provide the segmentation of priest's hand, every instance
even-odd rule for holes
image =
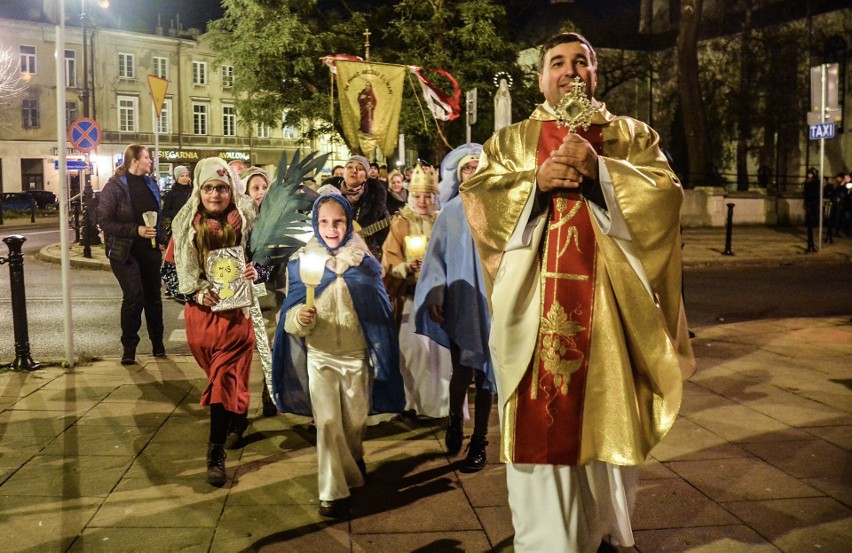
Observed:
[[[559,189],[575,189],[585,180],[597,180],[597,168],[598,156],[591,144],[583,138],[573,133],[569,133],[558,148],[554,149],[549,157],[539,168],[536,176],[538,188],[543,192],[547,192]]]

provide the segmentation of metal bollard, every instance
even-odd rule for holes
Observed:
[[[728,203],[727,205],[728,211],[727,215],[726,232],[726,238],[725,249],[722,255],[733,256],[734,254],[731,249],[732,233],[733,216],[733,212],[735,205],[734,203]]]
[[[37,205],[35,200],[34,199],[31,205],[31,223],[35,223],[35,221],[36,215],[35,217],[36,209]]]
[[[22,245],[27,239],[21,235],[14,235],[4,238],[3,242],[7,244],[9,251],[9,257],[0,259],[0,264],[8,262],[10,273],[10,284],[16,358],[12,364],[12,369],[18,371],[39,369],[41,364],[33,361],[30,354],[24,280]]]
[[[75,241],[76,243],[80,243],[81,239],[80,228],[80,204],[79,200],[74,203],[74,219]]]
[[[2,195],[0,192],[0,225],[2,225],[4,224],[3,213],[3,204]]]

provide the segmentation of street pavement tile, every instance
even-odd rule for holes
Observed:
[[[801,480],[806,484],[811,486],[823,492],[828,496],[833,498],[842,503],[848,507],[852,508],[852,482],[849,478],[848,470],[844,475],[828,477],[810,478],[806,478]]]
[[[112,382],[105,382],[106,379],[86,377],[76,378],[72,376],[67,376],[55,379],[42,388],[43,395],[53,400],[64,399],[67,394],[72,393],[75,399],[80,400],[89,400],[100,401],[111,393],[120,386],[127,383],[125,379],[116,379]]]
[[[514,531],[512,523],[511,512],[508,506],[502,506],[500,507],[481,507],[475,509],[476,514],[492,545],[494,553],[510,553],[514,550],[513,545]]]
[[[153,440],[155,442],[192,442],[198,444],[205,444],[209,443],[209,428],[210,426],[209,417],[198,417],[170,416],[164,423],[157,432]]]
[[[242,460],[249,461],[261,460],[271,457],[316,464],[317,460],[315,442],[315,435],[301,429],[298,432],[284,428],[273,431],[259,431],[256,425],[252,423],[244,435],[245,445],[242,449]]]
[[[359,535],[352,535],[353,551],[361,551],[373,553],[396,553],[404,551],[435,552],[447,552],[486,553],[491,552],[492,548],[485,533],[480,531],[429,532],[411,533],[390,533]]]
[[[713,459],[739,457],[743,457],[748,455],[743,449],[722,439],[718,436],[685,418],[680,417],[658,445],[654,449],[654,456],[661,461],[682,460]]]
[[[644,464],[640,466],[639,475],[641,481],[648,480],[679,478],[677,474],[672,471],[664,464],[654,457],[654,450],[652,450],[652,454],[647,458]]]
[[[3,494],[0,498],[0,518],[4,521],[0,525],[0,540],[5,551],[30,551],[34,552],[51,551],[66,551],[71,543],[83,530],[101,504],[101,498],[58,498],[15,496],[10,496]]]
[[[684,400],[691,399],[697,396],[716,396],[715,392],[707,389],[689,380],[683,382],[683,392]]]
[[[56,455],[36,455],[4,483],[0,491],[3,495],[26,496],[59,497],[68,499],[82,497],[104,497],[110,493],[125,472],[132,461],[132,457],[86,456],[67,458]]]
[[[4,440],[8,437],[29,436],[55,437],[71,425],[78,419],[78,415],[66,413],[62,411],[42,411],[8,410],[0,413],[0,435]]]
[[[439,433],[443,437],[444,419],[440,419],[418,418],[419,419],[393,420],[386,421],[375,425],[368,426],[366,440],[385,441],[392,441],[423,440],[436,439]]]
[[[255,551],[267,553],[278,552],[298,552],[349,553],[351,549],[348,523],[345,519],[337,521],[319,515],[317,505],[285,505],[275,508],[263,505],[256,506],[240,505],[225,509],[219,522],[211,549],[211,553],[230,553],[236,551]]]
[[[793,393],[779,389],[774,386],[769,385],[759,387],[765,396],[742,402],[750,408],[755,410],[793,427],[812,426],[829,426],[845,424],[852,424],[852,415]],[[852,393],[847,397],[852,401]]]
[[[847,377],[834,380],[830,383],[833,387],[831,391],[807,388],[801,390],[797,393],[801,396],[823,404],[848,414],[852,414],[852,395],[842,382],[849,382],[852,378]]]
[[[804,428],[805,431],[848,451],[852,451],[852,426],[829,426],[827,427],[812,427]]]
[[[816,498],[783,499],[763,501],[729,502],[725,507],[783,551],[795,552],[806,551],[818,551],[822,553],[847,553],[850,549],[849,542],[852,525],[852,510],[831,498],[820,497]]]
[[[463,491],[454,480],[446,476],[428,474],[424,475],[416,474],[402,480],[391,480],[368,476],[368,485],[353,491],[351,518],[351,529],[353,534],[364,534],[410,532],[447,532],[461,530],[479,530],[481,526]],[[375,485],[376,480],[385,485]]]
[[[773,553],[780,551],[746,525],[727,525],[720,526],[685,528],[677,528],[634,531],[634,540],[638,550],[643,552],[666,553]]]
[[[821,493],[763,461],[755,458],[741,458],[737,459],[695,461],[679,461],[668,463],[668,467],[716,502],[816,496]]]
[[[690,420],[728,441],[733,442],[742,442],[799,440],[806,439],[810,436],[801,430],[795,429],[776,420],[742,405],[728,405],[702,411],[691,415]]]
[[[44,392],[39,392],[20,399],[8,409],[10,410],[27,411],[46,411],[63,412],[70,415],[81,416],[92,408],[96,404],[97,400],[80,398],[70,395],[67,397],[61,392],[52,393]]]
[[[81,426],[74,425],[61,434],[46,446],[42,453],[48,455],[62,455],[66,457],[77,456],[116,456],[133,457],[143,449],[150,440],[155,430],[151,428],[115,427],[99,425]]]
[[[705,411],[720,407],[731,406],[737,406],[736,402],[708,390],[706,395],[694,395],[689,397],[685,397],[681,405],[679,413],[681,417],[691,418]],[[695,387],[700,389],[700,386]]]
[[[215,530],[211,528],[169,528],[166,532],[159,529],[116,527],[87,528],[67,552],[69,553],[96,552],[139,551],[195,553],[206,553],[209,549]]]
[[[228,484],[222,488],[215,488],[206,483],[201,474],[200,477],[180,482],[152,485],[149,479],[124,478],[110,494],[88,526],[92,528],[99,527],[128,527],[161,529],[166,528],[214,528],[218,523],[229,488]],[[229,469],[229,477],[233,472]]]
[[[766,443],[766,442],[746,444],[742,446],[753,454],[794,477],[799,478],[852,475],[852,452],[847,451],[822,440],[815,440]]]
[[[151,382],[149,383],[139,384],[133,383],[120,386],[103,400],[106,401],[116,401],[127,402],[140,401],[161,402],[171,404],[176,406],[188,393],[186,386],[172,382]]]
[[[206,463],[207,445],[190,442],[156,442],[152,440],[136,458],[134,462],[128,470],[125,478],[146,478],[153,484],[160,484],[180,481],[187,482],[204,481],[206,473]],[[230,451],[225,465],[230,470],[232,465]]]
[[[141,402],[124,403],[112,402],[101,402],[84,414],[77,422],[76,426],[105,425],[120,427],[160,427],[168,416],[173,413],[175,409],[173,405],[165,403]]]
[[[725,525],[738,523],[737,519],[705,495],[686,482],[680,479],[663,479],[641,482],[637,495],[636,504],[633,510],[632,523],[634,530],[693,527]]]
[[[60,377],[64,371],[54,367],[50,367],[36,371],[22,372],[7,370],[0,370],[0,396],[24,397],[43,387],[56,378]]]
[[[317,475],[317,464],[287,461],[279,456],[248,462],[244,461],[229,463],[228,467],[234,466],[236,472],[231,492],[227,500],[227,509],[243,506],[276,505],[291,505],[318,504]]]
[[[471,505],[475,508],[490,506],[508,506],[508,499],[505,464],[500,463],[488,464],[481,472],[467,474],[457,471],[458,477]]]

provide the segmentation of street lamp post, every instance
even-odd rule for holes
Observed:
[[[82,241],[84,258],[92,258],[91,246],[100,244],[97,228],[92,218],[93,199],[94,197],[91,185],[91,169],[89,161],[90,157],[87,152],[86,157],[86,167],[81,174],[81,180],[83,184],[82,202],[83,206],[83,226]],[[82,39],[83,45],[82,49],[83,65],[83,88],[80,95],[83,106],[83,116],[87,118],[90,116],[89,101],[90,94],[89,89],[89,53],[87,33],[87,27],[88,17],[86,11],[86,0],[81,0],[81,11]],[[101,0],[99,5],[104,8],[109,6],[109,1]]]

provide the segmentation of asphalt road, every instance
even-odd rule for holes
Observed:
[[[695,330],[715,324],[774,318],[852,315],[852,264],[827,264],[772,267],[736,267],[689,269],[685,274],[685,297],[690,328]],[[71,275],[73,333],[76,353],[102,357],[121,355],[118,330],[121,290],[111,272],[73,269]],[[64,357],[64,329],[60,266],[39,261],[32,256],[25,256],[25,278],[29,335],[32,355],[35,360],[56,360]],[[0,363],[14,360],[14,343],[8,266],[0,266]],[[187,353],[181,305],[169,299],[164,299],[164,318],[167,351],[175,354]],[[32,253],[46,244],[58,242],[58,231],[29,231],[23,252]],[[139,353],[147,353],[149,347],[143,327]]]

